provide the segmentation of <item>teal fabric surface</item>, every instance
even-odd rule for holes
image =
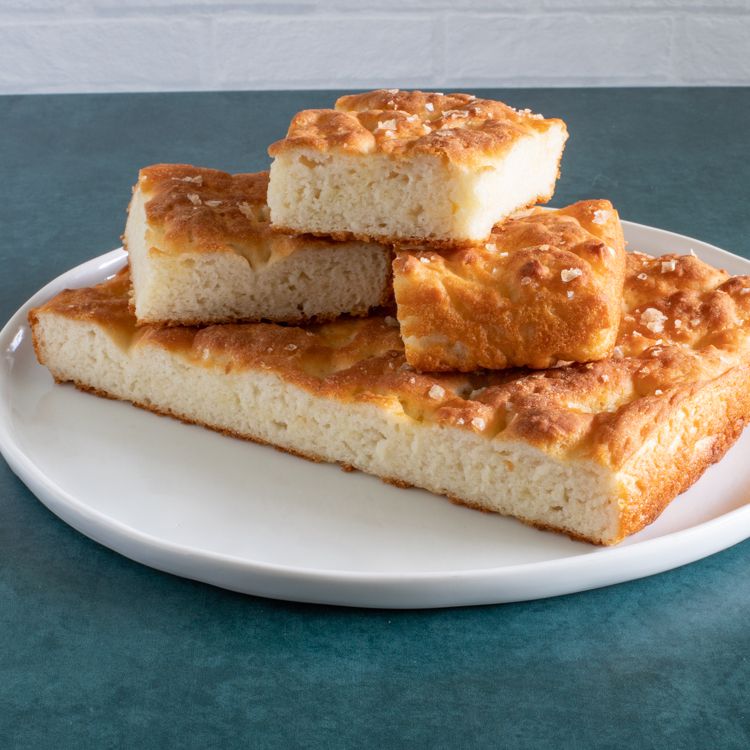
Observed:
[[[458,610],[381,612],[289,604],[238,595],[150,570],[88,540],[50,514],[0,460],[0,748],[416,747],[611,748],[747,748],[750,744],[750,565],[750,541],[670,573],[605,589],[536,602]],[[290,116],[300,108],[330,105],[335,92],[239,93],[0,97],[0,319],[5,320],[39,287],[71,266],[119,245],[130,187],[140,166],[155,162],[186,162],[236,171],[265,169],[267,144],[283,135]],[[593,197],[610,197],[624,218],[691,235],[750,258],[750,141],[750,89],[624,89],[487,91],[513,104],[564,118],[571,130],[555,204]]]

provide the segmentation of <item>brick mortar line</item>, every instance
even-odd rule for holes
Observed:
[[[206,21],[216,23],[225,19],[231,22],[272,21],[290,20],[290,16],[258,14],[244,11],[229,15],[198,13],[183,16],[176,19],[167,15],[137,14],[80,17],[60,16],[25,18],[0,16],[0,29],[31,28],[50,26],[73,28],[100,23],[113,24],[120,22],[145,22],[156,25],[179,22]],[[373,14],[331,16],[327,15],[294,16],[294,20],[330,22],[360,19],[364,22],[383,21],[424,21],[428,23],[435,21],[434,14],[420,15],[411,11],[395,15]],[[459,16],[466,18],[487,20],[498,19],[528,20],[532,22],[541,17],[556,19],[574,19],[581,14],[550,13],[538,14],[494,12],[490,13],[481,12],[461,13],[457,11],[444,11],[445,20]],[[588,19],[637,20],[649,19],[679,21],[683,22],[690,19],[662,10],[647,14],[624,14],[620,11],[606,14],[587,15]],[[692,16],[696,18],[723,20],[727,14],[714,12]],[[734,14],[730,18],[750,18],[750,7],[745,11]],[[447,34],[443,34],[443,39],[447,38]]]
[[[425,20],[433,20],[437,14],[434,7],[415,8],[395,6],[391,9],[385,9],[381,6],[362,7],[348,11],[344,8],[334,13],[329,9],[321,13],[320,8],[311,7],[308,12],[287,11],[271,12],[265,7],[257,12],[246,6],[182,6],[167,5],[157,8],[112,9],[112,13],[103,10],[91,12],[68,11],[64,13],[38,9],[0,11],[0,24],[8,22],[13,25],[24,23],[74,23],[112,20],[145,19],[156,21],[171,21],[208,16],[218,20],[226,16],[237,18],[289,19],[293,18],[322,20],[362,18],[366,20],[411,18]],[[645,8],[601,7],[537,8],[527,10],[481,6],[458,8],[450,5],[439,9],[439,14],[460,15],[476,17],[515,17],[519,18],[550,17],[575,17],[580,16],[610,18],[626,17],[630,18],[662,16],[681,17],[701,17],[728,18],[750,16],[750,4],[743,7],[677,6]],[[182,16],[175,18],[174,11],[185,12]]]
[[[166,15],[155,16],[150,14],[107,16],[88,16],[76,18],[68,15],[44,19],[35,17],[33,21],[18,18],[4,19],[0,12],[0,27],[14,27],[23,26],[30,27],[46,25],[65,26],[78,26],[103,22],[136,21],[143,21],[166,24],[182,21],[208,19],[216,22],[227,18],[233,22],[240,20],[287,21],[297,19],[304,21],[314,20],[324,22],[331,21],[360,19],[364,22],[381,21],[402,21],[406,20],[423,21],[428,21],[432,20],[431,16],[416,15],[412,13],[393,16],[373,13],[359,16],[350,15],[334,16],[324,15],[296,16],[291,20],[289,16],[273,15],[265,15],[242,12],[228,16],[217,17],[216,14],[198,13],[177,18]],[[527,17],[523,14],[519,17]]]
[[[617,79],[601,77],[588,80],[578,75],[553,80],[549,79],[515,77],[511,78],[495,77],[489,78],[473,77],[455,81],[438,81],[435,85],[445,89],[500,88],[631,88],[635,87],[654,88],[674,87],[679,88],[712,88],[716,87],[737,88],[749,88],[744,81],[708,79],[712,82],[694,80],[643,80],[632,77]],[[243,86],[235,82],[224,85],[198,85],[187,80],[184,84],[158,85],[150,87],[144,85],[118,84],[99,84],[88,86],[84,84],[74,87],[63,85],[29,87],[25,86],[0,87],[0,94],[124,93],[252,91],[291,90],[331,90],[330,78],[320,78],[309,81],[292,79],[267,85],[253,81],[253,85]],[[391,86],[404,82],[392,80],[368,81],[361,78],[343,82],[336,88],[370,88],[376,85]],[[411,85],[428,87],[418,79]]]

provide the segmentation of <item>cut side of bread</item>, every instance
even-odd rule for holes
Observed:
[[[625,292],[626,307],[613,359],[540,371],[428,375],[418,374],[406,363],[399,333],[391,318],[371,317],[300,327],[260,323],[216,325],[208,328],[137,326],[127,304],[129,282],[127,270],[96,288],[65,291],[29,314],[36,351],[56,380],[247,439],[267,443],[316,460],[338,462],[399,484],[420,486],[472,507],[517,517],[524,522],[599,544],[613,544],[648,524],[732,445],[750,416],[750,277],[731,278],[690,256],[659,259],[629,255]],[[656,273],[657,263],[671,270]]]
[[[339,242],[308,236],[292,236],[271,232],[265,200],[268,173],[230,175],[220,171],[183,165],[157,165],[141,170],[129,208],[124,240],[132,270],[132,303],[138,322],[177,325],[266,319],[281,322],[297,322],[335,318],[341,314],[360,315],[391,300],[390,250],[382,245],[356,241]]]
[[[567,134],[564,122],[514,110],[502,103],[462,94],[447,95],[418,92],[381,91],[339,98],[335,110],[308,110],[295,115],[286,138],[269,147],[272,162],[268,198],[273,225],[291,231],[375,239],[390,242],[416,238],[449,245],[484,240],[495,224],[518,209],[551,199]]]
[[[437,371],[491,369],[525,366],[537,369],[555,366],[559,362],[589,362],[612,355],[620,323],[626,260],[625,243],[618,215],[608,200],[589,200],[558,210],[535,209],[497,225],[486,243],[436,253],[429,245],[399,251],[394,262],[394,288],[407,361],[421,371]]]

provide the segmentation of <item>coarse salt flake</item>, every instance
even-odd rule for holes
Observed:
[[[294,343],[290,343],[284,346],[285,350],[290,351],[294,351],[298,348],[297,345],[293,344]]]
[[[643,280],[647,280],[648,277],[646,273],[641,273],[637,275],[637,279],[643,281]]]
[[[661,272],[663,273],[672,272],[676,270],[677,261],[673,259],[668,261],[661,261]]]
[[[397,126],[396,119],[390,119],[382,122],[378,122],[377,129],[386,130],[394,130]]]
[[[437,400],[441,399],[445,394],[445,389],[436,384],[431,386],[428,392],[428,396],[432,399]]]
[[[664,330],[664,324],[667,320],[667,316],[656,308],[648,308],[640,315],[640,322],[643,325],[653,333],[662,333]]]
[[[205,205],[211,207],[211,208],[215,208],[222,204],[220,200],[207,200],[209,201],[205,201]]]
[[[594,210],[594,215],[591,223],[598,224],[605,224],[609,217],[609,211],[604,209]]]
[[[486,423],[484,419],[480,417],[474,417],[471,421],[471,425],[476,429],[480,431],[485,429]]]
[[[430,258],[423,256],[421,256],[419,260],[420,260],[421,263],[425,264],[429,264],[430,262]]]
[[[529,277],[526,276],[522,277],[520,281],[521,285],[527,285],[531,284],[532,279]]]
[[[254,214],[251,205],[246,202],[242,202],[238,204],[238,208],[245,217],[249,219],[254,219]]]
[[[434,111],[434,107],[433,103],[429,102],[428,101],[425,105],[425,109],[430,112],[432,112]]]
[[[576,278],[581,276],[583,272],[580,268],[571,268],[569,269],[563,269],[561,272],[561,278],[563,283],[567,283],[571,281]]]
[[[202,202],[200,198],[197,194],[193,193],[188,193],[187,196],[188,200],[195,206],[201,205]]]
[[[573,299],[575,293],[572,291],[567,291],[567,298],[569,299]]]

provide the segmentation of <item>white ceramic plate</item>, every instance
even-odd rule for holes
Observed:
[[[598,548],[526,527],[516,521],[469,510],[420,490],[401,490],[364,475],[343,473],[335,466],[313,464],[266,447],[228,438],[212,432],[54,384],[47,370],[36,364],[26,321],[27,311],[65,288],[91,285],[114,273],[125,261],[123,250],[115,250],[69,271],[45,287],[23,306],[0,333],[0,448],[11,467],[49,509],[84,534],[130,558],[159,569],[237,591],[282,599],[370,607],[417,608],[508,602],[575,592],[655,574],[701,558],[750,537],[750,464],[746,458],[750,444],[749,429],[728,454],[648,528],[614,548]],[[704,243],[664,231],[625,222],[630,248],[658,254],[693,250],[704,260],[734,273],[750,273],[750,262]]]

